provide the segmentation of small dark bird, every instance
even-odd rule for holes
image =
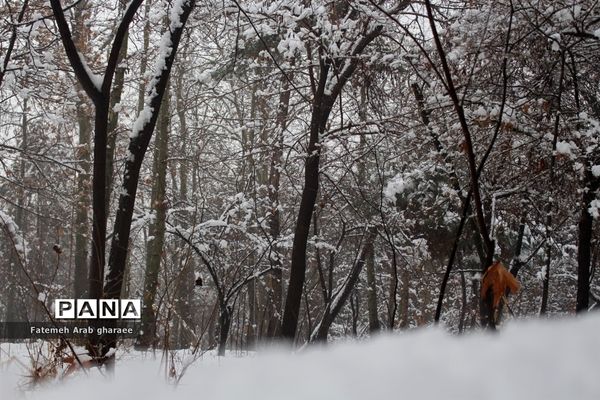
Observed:
[[[59,244],[55,244],[53,247],[54,252],[58,254],[59,256],[62,252],[62,249]]]
[[[201,276],[198,276],[195,281],[195,285],[198,286],[203,286],[203,281]]]

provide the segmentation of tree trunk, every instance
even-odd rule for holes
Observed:
[[[368,299],[369,330],[372,333],[378,332],[381,328],[378,313],[378,308],[376,287],[375,271],[374,248],[373,242],[367,243],[366,254],[367,283]]]
[[[55,19],[65,51],[79,83],[95,105],[94,147],[92,199],[93,218],[92,225],[92,250],[89,273],[89,296],[93,298],[100,298],[103,292],[106,240],[106,165],[108,124],[110,96],[114,74],[117,65],[119,53],[130,24],[143,0],[133,0],[122,17],[114,37],[108,60],[100,87],[95,84],[82,59],[78,47],[74,41],[61,4],[60,0],[50,0],[51,5]]]
[[[366,289],[367,291],[367,302],[369,326],[369,332],[374,333],[380,330],[381,326],[378,314],[378,309],[377,290],[375,268],[375,247],[373,242],[367,243],[366,267],[367,283]],[[367,176],[367,141],[365,135],[360,135],[359,142],[359,153],[361,157],[358,161],[357,181],[358,189],[357,198],[364,197],[369,197],[367,190],[369,184]],[[367,99],[367,92],[369,84],[369,77],[364,77],[365,81],[360,88],[360,100],[359,117],[361,122],[367,122],[367,110],[368,106]],[[362,202],[362,208],[368,223],[372,216],[371,206],[366,202]]]
[[[306,272],[306,254],[308,238],[313,211],[319,187],[319,168],[321,149],[320,137],[324,132],[332,108],[346,83],[350,79],[357,67],[360,60],[359,56],[372,41],[381,34],[383,26],[377,25],[356,42],[352,48],[351,57],[346,60],[332,60],[319,57],[320,69],[319,82],[312,103],[312,110],[309,137],[305,167],[304,187],[302,192],[300,206],[297,218],[292,249],[290,276],[281,330],[281,336],[289,341],[293,341],[296,334]],[[339,68],[335,76],[337,80],[325,94],[325,90],[328,80],[331,66]]]
[[[115,90],[114,97],[112,97],[109,115],[109,119],[107,131],[108,132],[107,149],[106,172],[106,207],[109,208],[112,194],[114,177],[114,159],[116,144],[118,133],[118,129],[119,112],[114,111],[115,107],[120,103],[121,95],[124,84],[124,80],[125,68],[119,68],[116,75],[115,84]]]
[[[546,261],[545,270],[543,276],[542,297],[540,311],[540,315],[546,314],[549,293],[550,271],[552,256],[552,231],[553,233],[552,223],[553,207],[554,209],[552,191],[548,193],[549,198],[545,208],[546,216]],[[550,156],[549,177],[550,188],[554,187],[555,179],[556,149],[558,139],[560,124],[560,117],[562,112],[561,107],[562,97],[564,85],[565,63],[564,52],[561,56],[561,65],[558,90],[555,107],[556,114],[554,122],[552,148],[552,152]]]
[[[8,275],[5,280],[7,296],[6,299],[6,312],[4,322],[17,322],[26,321],[26,311],[21,302],[24,297],[22,291],[21,279],[23,275],[18,257],[21,257],[14,247],[10,252],[10,256],[8,262]],[[28,124],[28,102],[26,98],[23,102],[21,125],[21,157],[19,161],[19,180],[24,183],[26,176],[26,165],[24,156],[28,150],[29,145]],[[24,188],[20,186],[17,190],[17,203],[14,222],[21,231],[21,235],[25,240],[26,220],[24,210],[27,200]],[[14,324],[7,324],[5,327],[5,332],[0,332],[9,338],[17,333]]]
[[[410,275],[407,264],[402,268],[401,277],[400,306],[400,318],[399,329],[406,329],[409,327],[410,317]],[[392,325],[389,329],[393,330],[394,326]]]
[[[467,307],[468,302],[467,301],[466,282],[465,275],[463,271],[460,272],[461,288],[461,308],[459,318],[458,332],[461,333],[464,331],[464,326]]]
[[[521,258],[522,256],[522,249],[525,229],[526,221],[526,214],[524,211],[521,216],[518,230],[518,234],[516,246],[512,264],[510,271],[514,277],[517,277],[518,273],[523,266],[523,262]]]
[[[479,179],[486,160],[491,150],[501,126],[502,117],[499,120],[491,143],[478,166],[475,155],[472,137],[462,103],[459,97],[440,37],[438,33],[432,6],[430,0],[425,0],[425,6],[434,41],[441,63],[446,85],[455,110],[464,139],[464,147],[467,158],[474,208],[479,234],[483,242],[485,251],[485,261],[482,266],[482,273],[493,263],[495,244],[489,233],[489,228],[486,222]],[[480,317],[482,326],[495,329],[491,300],[492,296],[488,296],[486,301],[480,301]],[[506,83],[507,75],[506,71],[507,57],[503,62],[504,93],[499,115],[502,116],[506,94]],[[512,7],[505,47],[508,47],[512,23]]]
[[[115,107],[121,103],[122,94],[124,85],[126,69],[125,65],[121,65],[127,55],[128,47],[128,33],[126,33],[119,54],[115,74],[113,88],[110,98],[110,103],[109,116],[107,130],[108,137],[107,148],[106,173],[106,207],[109,209],[113,185],[114,163],[114,158],[116,142],[118,131],[118,125],[120,112]],[[121,12],[124,12],[127,2],[120,0],[119,5]],[[143,54],[147,54],[147,47],[143,49]]]
[[[105,261],[107,216],[106,189],[106,177],[108,122],[112,84],[122,46],[132,21],[143,0],[132,0],[123,15],[115,33],[101,83],[95,82],[83,60],[72,35],[60,0],[49,0],[64,49],[78,81],[95,106],[93,175],[92,188],[92,208],[93,212],[91,256],[89,274],[89,296],[97,299],[103,297],[106,291],[107,298],[119,298],[122,287],[131,220],[139,175],[139,169],[155,125],[162,97],[185,22],[195,4],[194,0],[184,4],[179,26],[171,32],[172,49],[170,54],[164,58],[165,67],[154,79],[148,107],[154,112],[131,141],[129,148],[130,154],[125,166],[123,190],[120,195],[111,250],[112,263],[107,282],[103,287]],[[102,360],[109,348],[115,346],[116,336],[111,336],[108,342],[92,334],[89,338],[88,348],[92,356]],[[109,346],[99,346],[103,340]]]
[[[256,287],[256,281],[254,278],[247,286],[248,317],[248,321],[246,335],[246,350],[252,350],[256,346],[257,336],[257,326]]]
[[[358,334],[358,322],[360,311],[360,301],[355,290],[351,292],[350,298],[351,318],[352,336],[357,338]]]
[[[219,319],[218,349],[218,356],[224,356],[225,354],[228,337],[231,323],[231,316],[232,310],[230,306],[221,306],[220,310]]]
[[[88,281],[89,283],[88,295],[92,298],[98,299],[102,298],[103,292],[106,240],[107,211],[106,208],[106,147],[107,143],[105,134],[107,129],[108,105],[96,105],[95,122],[94,150],[92,189],[92,207],[93,211],[91,256]]]
[[[162,53],[164,67],[152,79],[148,88],[142,119],[142,124],[135,124],[128,147],[129,155],[126,161],[123,176],[123,184],[120,194],[115,219],[109,258],[109,269],[104,287],[105,297],[115,299],[120,297],[125,270],[128,251],[131,227],[141,168],[158,119],[158,115],[167,86],[173,64],[182,35],[188,18],[195,5],[195,0],[190,0],[182,5],[182,13],[179,17],[179,24],[174,28],[166,32],[172,44],[170,52]],[[102,338],[102,354],[116,346],[116,335],[108,335]]]
[[[282,261],[279,253],[280,249],[277,243],[280,236],[280,204],[279,200],[280,180],[282,164],[284,131],[287,129],[290,97],[291,90],[290,90],[288,81],[284,81],[280,95],[277,119],[276,135],[273,141],[271,159],[271,163],[269,171],[269,200],[271,208],[269,214],[269,233],[273,244],[269,259],[270,265],[273,270],[266,278],[267,289],[269,294],[267,320],[267,327],[266,336],[269,338],[279,335],[281,327],[282,301]]]
[[[77,177],[77,190],[75,208],[75,251],[74,260],[75,264],[74,273],[74,298],[85,298],[88,285],[88,266],[89,224],[90,192],[90,166],[91,160],[90,141],[92,128],[89,117],[89,108],[85,101],[81,100],[77,108],[77,116],[79,131],[79,144],[76,157],[79,161],[80,172]]]
[[[310,339],[311,342],[318,341],[326,341],[331,325],[335,320],[354,288],[358,280],[363,267],[366,262],[369,247],[372,246],[377,234],[377,229],[374,227],[369,227],[366,232],[364,237],[364,241],[355,263],[347,278],[335,295],[328,304],[320,321],[312,332]]]
[[[143,36],[140,66],[140,72],[139,74],[140,78],[138,89],[138,99],[137,110],[138,114],[141,113],[144,107],[145,92],[147,83],[147,77],[146,77],[148,66],[148,59],[150,39],[150,11],[152,0],[147,0],[144,9],[144,24],[142,36]]]
[[[150,224],[148,232],[149,236],[147,247],[146,267],[144,283],[144,294],[142,314],[142,329],[143,333],[139,341],[140,347],[148,347],[153,345],[155,341],[156,318],[154,306],[158,283],[158,279],[163,251],[166,225],[166,175],[168,151],[168,141],[170,117],[169,100],[169,91],[167,87],[160,109],[157,135],[155,141],[152,180],[153,184],[150,205],[154,218]]]
[[[77,190],[75,208],[75,223],[74,288],[74,298],[85,298],[88,287],[89,239],[89,209],[91,205],[91,178],[90,174],[91,160],[91,152],[90,143],[92,131],[92,122],[90,118],[92,111],[88,99],[80,92],[76,111],[79,134],[79,142],[76,157],[79,161],[80,172],[77,177]],[[73,33],[73,39],[77,46],[84,54],[89,52],[89,37],[90,31],[85,22],[89,15],[88,3],[84,0],[80,6],[74,10]]]
[[[194,339],[190,329],[192,321],[192,314],[195,283],[194,270],[195,262],[183,252],[182,253],[178,263],[179,267],[179,276],[177,280],[175,304],[181,329],[179,330],[177,340],[177,348],[187,348],[192,344]],[[184,76],[185,70],[185,66],[180,63],[176,83],[176,102],[177,114],[179,122],[179,129],[181,134],[180,153],[179,155],[182,159],[179,164],[179,194],[178,203],[187,206],[188,204],[188,167],[186,157],[189,144],[188,141],[188,134],[187,121],[185,113],[185,106],[184,89],[186,81]],[[186,210],[182,214],[182,220],[181,224],[183,229],[187,228],[188,214]],[[186,59],[185,49],[183,49],[182,60]]]
[[[585,170],[584,185],[584,189],[581,204],[581,213],[578,225],[578,252],[577,256],[578,266],[577,291],[576,302],[576,312],[579,313],[587,311],[589,307],[591,254],[593,233],[593,218],[589,211],[592,202],[596,197],[596,193],[600,187],[600,177],[594,176],[589,165],[587,165]]]
[[[329,71],[329,64],[322,62],[320,74],[319,86],[313,102],[309,141],[305,166],[305,178],[294,236],[292,252],[290,277],[282,324],[281,333],[284,338],[293,341],[296,333],[306,271],[306,258],[307,244],[313,212],[319,187],[319,163],[321,150],[319,137],[324,131],[327,120],[333,104],[324,94],[326,84]]]

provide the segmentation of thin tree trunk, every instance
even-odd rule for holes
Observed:
[[[77,177],[77,189],[75,209],[75,251],[74,260],[75,264],[74,275],[74,298],[85,298],[89,284],[88,280],[89,222],[89,209],[91,205],[91,178],[90,174],[91,160],[91,152],[90,143],[92,131],[92,122],[90,118],[92,111],[88,100],[83,94],[79,94],[76,114],[79,132],[79,143],[76,154],[79,164],[80,172]],[[89,15],[88,3],[85,1],[74,10],[73,39],[78,48],[85,54],[89,52],[89,28],[85,23]]]
[[[126,67],[123,62],[127,55],[128,47],[128,33],[126,33],[119,54],[115,74],[113,87],[110,98],[110,106],[107,130],[108,135],[107,148],[106,171],[106,206],[109,210],[111,194],[113,187],[114,163],[114,158],[116,142],[118,131],[118,125],[120,112],[116,107],[121,104],[121,99],[124,86]],[[119,4],[120,10],[124,12],[127,2],[122,0]],[[145,55],[147,53],[147,46],[144,50]]]
[[[74,275],[74,298],[85,298],[88,285],[88,256],[89,234],[89,218],[91,179],[90,173],[91,157],[90,141],[92,128],[89,117],[89,107],[83,99],[77,107],[77,116],[79,131],[79,144],[76,156],[79,161],[80,172],[77,177],[77,190],[75,208],[75,251],[74,260],[75,264]]]
[[[446,88],[455,110],[464,139],[464,147],[467,158],[473,203],[479,234],[484,245],[485,253],[485,260],[482,266],[482,272],[486,271],[493,261],[495,248],[494,240],[490,237],[488,224],[486,222],[479,179],[486,161],[495,143],[501,127],[504,108],[506,102],[508,77],[507,70],[508,57],[504,58],[502,64],[503,90],[499,116],[491,142],[481,160],[478,167],[475,155],[471,133],[468,125],[463,106],[455,86],[453,78],[437,28],[431,1],[425,0],[425,5],[427,16],[436,48],[442,65],[442,71],[446,81],[442,82]],[[480,314],[482,326],[495,329],[491,300],[492,296],[487,296],[485,301],[480,301]],[[514,9],[511,3],[510,8],[510,15],[505,43],[505,49],[508,54]],[[436,311],[436,322],[439,318],[439,313]],[[447,273],[451,267],[450,263]]]
[[[92,207],[93,211],[91,256],[89,274],[89,296],[93,298],[101,298],[103,293],[106,240],[107,211],[106,206],[106,164],[108,124],[110,97],[114,75],[118,60],[119,53],[130,24],[143,0],[134,0],[130,3],[119,24],[113,40],[112,45],[101,83],[99,87],[94,81],[83,61],[72,35],[61,4],[61,0],[50,0],[51,5],[55,19],[65,51],[79,83],[95,105],[94,140],[93,178],[92,189]],[[91,336],[89,348],[93,355],[97,355],[96,337]]]
[[[164,60],[165,66],[153,80],[148,92],[148,102],[145,107],[151,114],[148,120],[130,137],[129,156],[125,163],[122,192],[120,194],[112,238],[111,249],[109,260],[109,269],[104,290],[107,298],[116,298],[120,295],[122,286],[134,207],[141,167],[158,118],[158,113],[160,109],[175,56],[188,17],[195,5],[194,0],[183,4],[183,12],[180,16],[180,24],[169,33],[172,44],[172,48]]]
[[[521,216],[518,231],[517,241],[515,249],[512,265],[510,271],[515,278],[518,274],[523,265],[522,256],[522,249],[525,230],[526,220],[526,215],[525,210]]]
[[[273,244],[271,250],[269,259],[271,267],[273,271],[267,275],[266,280],[269,296],[267,329],[266,336],[270,338],[279,335],[281,326],[282,305],[282,263],[280,255],[280,249],[277,243],[280,236],[281,225],[280,218],[279,201],[280,181],[282,164],[284,131],[287,129],[290,97],[291,90],[287,81],[284,81],[280,95],[277,119],[276,135],[273,141],[273,150],[271,156],[271,163],[269,171],[269,200],[271,208],[269,214],[269,233]]]
[[[375,267],[375,247],[373,242],[367,244],[366,267],[367,283],[366,287],[367,293],[367,302],[369,325],[369,332],[374,333],[380,330],[381,326],[378,314],[378,308],[377,291]],[[365,135],[361,135],[359,141],[359,152],[362,156],[358,162],[357,166],[358,170],[357,177],[358,191],[366,197],[366,191],[368,187],[367,170],[367,157],[368,153],[365,153],[367,148],[367,141]],[[360,99],[359,118],[362,123],[367,122],[367,102],[368,78],[366,77],[367,82],[362,85],[360,89]],[[366,218],[371,218],[372,214],[369,203],[363,203],[364,210]]]
[[[332,108],[346,83],[356,70],[360,58],[358,57],[373,40],[380,35],[383,26],[377,25],[353,45],[352,56],[345,60],[334,60],[326,59],[320,55],[319,59],[320,67],[319,83],[313,98],[308,148],[305,164],[304,186],[297,218],[292,249],[290,276],[281,330],[281,336],[290,342],[295,338],[306,272],[306,258],[307,244],[313,212],[319,188],[319,169],[321,149],[321,141],[320,137],[324,132]],[[339,68],[339,73],[335,74],[337,80],[331,89],[325,92],[331,66]]]
[[[3,48],[4,54],[4,58],[2,64],[0,68],[0,87],[2,86],[6,72],[8,68],[14,48],[16,41],[17,43],[18,29],[19,25],[23,20],[25,16],[26,11],[28,7],[29,0],[23,0],[21,5],[21,9],[17,17],[16,23],[11,24],[11,34],[8,40],[8,44],[5,50]]]
[[[147,0],[144,9],[144,21],[142,45],[140,68],[140,78],[138,89],[138,99],[137,110],[138,114],[141,113],[144,107],[144,102],[146,86],[147,82],[146,75],[148,67],[148,60],[150,37],[150,10],[153,0]]]
[[[257,336],[257,317],[256,296],[257,298],[256,289],[256,280],[252,280],[247,286],[248,319],[248,322],[246,332],[246,350],[252,350],[256,346]]]
[[[576,306],[576,313],[586,312],[589,309],[591,254],[593,234],[593,218],[589,210],[592,202],[596,197],[596,193],[600,188],[600,177],[594,176],[589,165],[585,167],[584,188],[581,204],[581,213],[578,225],[578,252],[577,256],[578,268]]]
[[[218,348],[218,356],[224,356],[225,354],[229,332],[231,324],[231,315],[232,311],[231,307],[227,306],[223,306],[220,308],[219,321]]]
[[[147,91],[147,96],[141,118],[142,123],[134,125],[128,148],[129,155],[126,161],[123,176],[123,184],[120,194],[115,219],[109,258],[109,268],[104,289],[106,298],[120,298],[125,272],[133,214],[142,164],[155,128],[163,99],[168,86],[168,82],[179,44],[188,18],[195,5],[195,0],[190,0],[182,5],[182,12],[179,16],[179,23],[164,33],[172,44],[169,53],[161,53],[160,57],[163,57],[164,67],[158,71],[151,81]],[[101,338],[103,355],[111,348],[116,348],[116,335],[111,334]]]
[[[192,305],[195,285],[194,268],[195,264],[192,258],[182,252],[179,262],[179,275],[176,290],[176,299],[175,303],[181,327],[177,340],[178,348],[185,348],[193,343],[193,338],[188,327],[192,322]],[[182,160],[179,164],[179,196],[178,203],[184,206],[188,206],[188,169],[187,160],[183,159],[187,156],[188,140],[188,132],[187,121],[185,113],[185,106],[184,89],[186,80],[184,76],[185,68],[180,62],[176,85],[176,106],[179,123],[179,129],[181,134],[180,153]],[[187,229],[188,211],[182,212],[182,228]],[[182,54],[182,60],[186,59],[185,47]]]
[[[375,269],[374,246],[374,242],[368,242],[366,250],[366,256],[367,283],[368,299],[369,330],[372,333],[378,332],[381,328],[378,314],[377,289],[375,277]]]
[[[314,208],[319,187],[319,164],[321,147],[319,141],[319,136],[324,130],[332,105],[331,101],[325,103],[325,97],[324,92],[330,65],[322,62],[319,86],[313,102],[309,142],[307,150],[308,154],[305,163],[305,175],[304,186],[294,234],[291,263],[290,277],[281,330],[282,336],[291,341],[295,338],[306,271],[306,256],[308,236]]]
[[[358,322],[360,311],[360,302],[357,295],[357,291],[352,291],[350,298],[350,304],[352,321],[352,336],[357,337],[358,335]]]
[[[546,315],[549,293],[550,271],[552,255],[552,227],[553,197],[551,192],[550,192],[545,211],[546,213],[546,261],[545,270],[543,276],[542,297],[540,309],[540,315]],[[565,60],[564,52],[561,55],[561,67],[560,71],[558,92],[556,98],[557,99],[555,107],[556,114],[554,124],[554,128],[552,146],[552,152],[550,158],[549,174],[550,188],[553,188],[555,181],[555,177],[556,149],[560,126],[561,104],[563,88],[564,88]]]
[[[366,232],[364,238],[364,242],[360,250],[356,261],[347,278],[335,295],[327,305],[322,317],[310,336],[310,341],[326,341],[331,326],[342,309],[353,290],[358,280],[363,267],[366,263],[369,247],[372,246],[377,234],[377,229],[374,227],[369,227]]]
[[[18,259],[19,255],[16,249],[12,249],[8,262],[8,275],[5,280],[7,292],[6,303],[6,312],[4,321],[9,322],[18,322],[26,320],[25,316],[26,312],[21,302],[23,298],[21,291],[22,287],[21,283],[22,271],[18,266],[20,264]],[[26,98],[23,102],[21,125],[21,157],[19,161],[19,177],[21,182],[24,182],[26,177],[26,165],[24,156],[28,150],[29,145],[28,124],[28,102]],[[20,186],[17,190],[17,206],[15,212],[15,223],[21,231],[22,238],[25,238],[26,226],[26,220],[24,210],[27,200],[24,186]],[[9,338],[16,334],[15,324],[7,324],[3,333]]]
[[[410,319],[410,275],[407,264],[402,268],[401,277],[400,304],[400,318],[399,329],[406,329],[409,327]],[[389,328],[393,331],[393,325]]]
[[[466,313],[467,305],[467,300],[466,283],[465,276],[463,271],[460,272],[461,288],[461,308],[459,317],[459,321],[458,330],[461,334],[464,330],[464,325]]]
[[[166,175],[168,151],[168,141],[170,117],[169,100],[169,91],[167,87],[160,109],[157,134],[155,140],[152,181],[151,208],[154,218],[149,226],[149,237],[147,246],[146,269],[144,283],[144,294],[142,314],[142,326],[143,334],[138,344],[143,347],[148,347],[154,345],[155,337],[156,312],[154,305],[158,283],[158,279],[164,245],[166,222]]]

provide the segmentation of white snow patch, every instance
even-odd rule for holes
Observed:
[[[439,328],[426,328],[404,334],[381,335],[367,342],[337,344],[325,348],[313,347],[293,355],[284,350],[259,353],[254,357],[226,357],[218,360],[208,354],[191,364],[177,387],[165,383],[165,367],[159,354],[156,359],[134,351],[129,353],[117,352],[117,364],[114,378],[106,379],[92,368],[87,376],[80,374],[61,381],[51,382],[44,387],[23,395],[17,386],[24,381],[27,352],[23,352],[21,360],[10,362],[6,344],[2,344],[2,361],[8,359],[0,373],[1,397],[52,400],[97,400],[131,398],[154,400],[169,398],[180,399],[276,399],[297,400],[316,399],[339,400],[396,398],[419,399],[458,399],[471,400],[490,399],[597,400],[600,392],[599,366],[600,348],[597,344],[597,333],[600,329],[600,315],[590,314],[584,317],[555,320],[518,321],[507,325],[496,335],[478,333],[462,336],[451,336]]]
[[[593,200],[590,204],[590,208],[589,206],[588,211],[593,218],[596,219],[600,218],[600,200]]]
[[[173,51],[172,32],[177,29],[182,27],[182,22],[180,18],[184,11],[184,6],[188,4],[189,0],[175,0],[169,13],[170,27],[162,36],[158,48],[158,55],[152,70],[152,79],[148,84],[144,101],[144,106],[138,117],[134,123],[132,130],[129,135],[130,139],[136,139],[144,128],[151,120],[155,111],[150,105],[154,99],[158,94],[156,89],[163,71],[167,66],[167,60]]]
[[[552,51],[560,51],[560,44],[561,36],[559,33],[555,33],[550,36],[551,44]]]
[[[93,84],[98,91],[102,91],[101,90],[104,78],[103,76],[95,74],[91,69],[87,63],[83,55],[79,52],[77,52],[79,58],[87,75],[88,75]]]
[[[153,114],[153,108],[146,104],[140,113],[133,125],[132,130],[129,134],[129,137],[132,139],[136,138],[141,132],[144,128],[146,124],[150,122]]]
[[[409,181],[406,181],[401,175],[397,175],[390,180],[384,189],[384,195],[388,202],[394,203],[396,200],[396,196],[403,193],[406,190],[412,188],[413,184]]]
[[[9,241],[9,245],[12,245],[21,258],[21,261],[26,263],[27,253],[28,255],[29,249],[28,244],[24,238],[21,234],[19,226],[16,223],[7,213],[0,209],[0,233],[3,229],[7,233],[10,239]]]
[[[568,142],[564,141],[560,141],[556,143],[556,153],[558,154],[562,154],[566,155],[573,156],[573,151],[572,153],[573,146]]]

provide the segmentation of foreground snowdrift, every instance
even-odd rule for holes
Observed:
[[[183,399],[303,399],[478,399],[561,399],[600,399],[600,315],[582,318],[550,321],[513,322],[498,335],[474,334],[461,337],[450,336],[439,329],[429,328],[403,335],[382,336],[367,342],[338,344],[324,349],[313,349],[292,355],[282,351],[242,358],[228,357],[219,360],[206,356],[190,366],[177,387],[164,382],[165,372],[159,361],[138,356],[124,357],[119,361],[116,377],[110,381],[91,372],[88,377],[80,376],[53,383],[42,389],[24,392],[15,388],[16,378],[23,379],[15,371],[16,362],[0,370],[0,399],[26,398],[50,400],[84,399],[88,400],[123,399],[149,400],[170,398]]]

